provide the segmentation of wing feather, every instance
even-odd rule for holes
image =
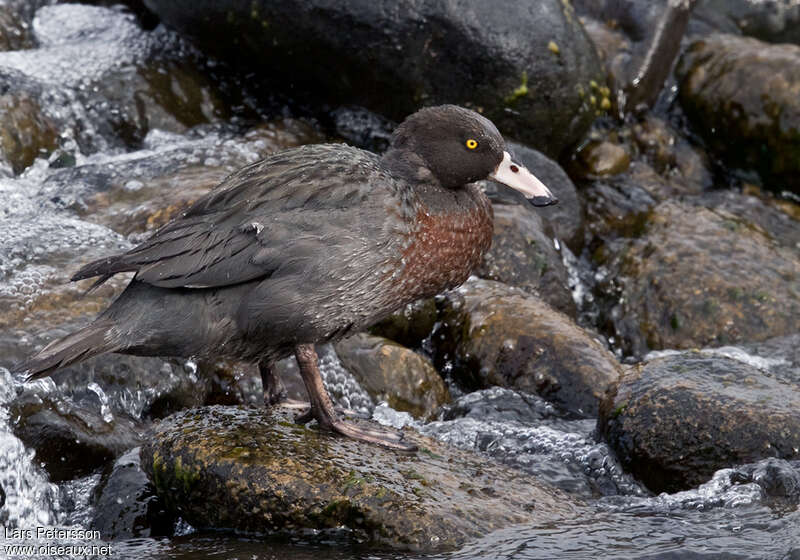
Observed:
[[[358,235],[358,213],[366,206],[385,203],[370,194],[383,176],[377,156],[344,145],[303,147],[279,153],[237,171],[190,207],[185,214],[158,229],[150,238],[126,253],[90,263],[75,273],[73,280],[99,276],[98,285],[118,272],[135,271],[137,280],[161,287],[207,288],[231,285],[271,276],[277,269],[301,266],[318,253]]]

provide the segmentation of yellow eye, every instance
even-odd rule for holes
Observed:
[[[470,138],[471,139],[466,140],[465,144],[468,149],[473,150],[477,148],[478,144],[479,143],[475,140]]]

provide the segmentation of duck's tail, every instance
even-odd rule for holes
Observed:
[[[25,361],[14,366],[15,371],[26,375],[26,380],[31,380],[45,377],[57,370],[82,361],[94,356],[115,351],[120,349],[119,343],[109,336],[113,323],[106,321],[99,321],[49,344],[39,352]]]

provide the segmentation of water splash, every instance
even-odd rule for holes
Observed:
[[[87,389],[95,393],[100,401],[101,407],[101,415],[104,421],[109,424],[113,423],[114,419],[114,416],[109,405],[109,398],[97,382],[92,382],[87,385]]]
[[[14,436],[11,430],[7,406],[16,396],[19,385],[7,369],[0,367],[0,483],[6,495],[6,503],[0,512],[0,522],[7,528],[26,528],[55,525],[60,521],[60,506],[58,487],[48,482],[46,475],[35,464],[33,450],[28,450],[20,440]]]

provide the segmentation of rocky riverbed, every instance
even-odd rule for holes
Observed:
[[[125,3],[6,0],[0,6],[0,520],[6,529],[54,527],[96,530],[120,558],[588,558],[796,558],[800,553],[800,191],[797,175],[800,149],[800,8],[794,0],[700,0],[692,14],[674,68],[654,105],[625,112],[622,93],[644,56],[667,0],[509,2],[504,10],[479,2],[129,0]],[[399,455],[294,424],[291,409],[264,410],[257,368],[245,364],[109,355],[67,368],[52,378],[24,384],[12,364],[89,320],[118,294],[129,278],[121,275],[92,292],[67,280],[84,263],[137,244],[234,170],[278,150],[310,143],[343,141],[381,153],[395,123],[419,106],[444,102],[463,104],[491,117],[511,143],[509,149],[557,194],[559,206],[535,210],[502,185],[484,183],[495,213],[493,246],[474,276],[458,289],[409,306],[362,334],[318,349],[324,381],[336,404],[359,419],[403,430],[421,449],[416,455]],[[279,364],[291,398],[306,398],[293,359]],[[87,544],[57,537],[37,544]]]

